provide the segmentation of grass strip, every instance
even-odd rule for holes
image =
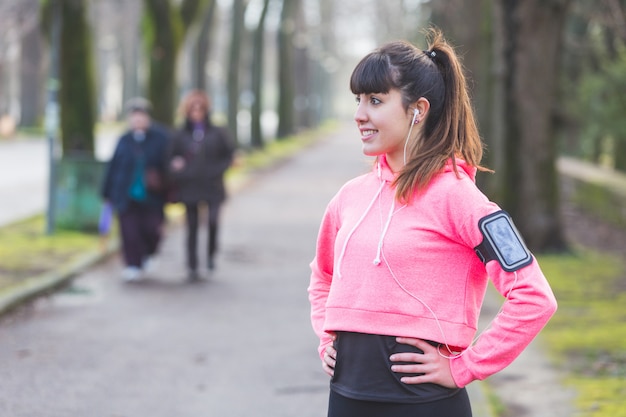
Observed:
[[[559,303],[559,309],[542,333],[542,337],[556,364],[566,370],[568,376],[565,382],[577,391],[577,406],[582,412],[581,417],[626,417],[626,266],[623,260],[616,257],[585,250],[580,250],[567,255],[538,256],[539,261],[545,274],[548,278]]]

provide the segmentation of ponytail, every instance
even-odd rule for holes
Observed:
[[[437,72],[437,76],[431,77],[431,85],[416,86],[410,100],[416,100],[420,97],[426,98],[431,105],[421,137],[409,148],[410,156],[406,165],[395,180],[398,200],[409,201],[414,193],[425,189],[434,176],[441,172],[449,159],[458,177],[456,158],[461,158],[469,165],[481,171],[491,171],[479,165],[483,152],[483,145],[481,141],[469,95],[462,65],[452,46],[448,44],[439,30],[431,29],[427,32],[428,49],[420,52],[421,56],[416,65],[416,71],[422,71],[424,67]]]
[[[490,171],[480,166],[483,150],[468,92],[462,66],[452,46],[448,44],[439,30],[431,29],[427,31],[428,49],[422,51],[409,43],[401,41],[388,43],[364,57],[353,72],[350,81],[350,87],[354,94],[385,93],[394,88],[401,92],[405,109],[412,103],[423,97],[429,101],[430,106],[420,137],[409,142],[407,148],[407,163],[399,174],[394,183],[398,200],[409,201],[415,193],[425,189],[434,176],[441,172],[448,160],[452,161],[454,171],[458,175],[456,158],[461,158],[468,164],[482,171]]]

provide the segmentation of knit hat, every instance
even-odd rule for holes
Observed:
[[[127,113],[138,112],[147,113],[145,114],[150,114],[152,107],[151,103],[147,99],[140,97],[136,97],[128,100],[125,107]]]

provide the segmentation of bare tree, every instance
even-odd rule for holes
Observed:
[[[496,114],[500,110],[494,106],[494,99],[498,94],[497,88],[503,77],[502,66],[496,64],[494,53],[498,46],[499,39],[495,39],[493,35],[493,21],[494,17],[493,2],[481,0],[450,0],[445,2],[431,2],[431,21],[443,30],[447,37],[456,47],[457,51],[462,57],[481,134],[486,146],[486,150],[483,164],[498,172],[502,166],[502,114]],[[481,174],[477,179],[481,188],[495,200],[499,200],[500,175]]]
[[[336,24],[336,3],[332,0],[319,0],[319,24],[316,31],[311,35],[312,39],[311,45],[312,51],[312,58],[316,66],[316,76],[312,99],[316,101],[315,106],[316,119],[313,123],[318,123],[324,119],[337,117],[334,102],[334,96],[336,89],[334,85],[339,64],[337,48],[337,36],[335,28]]]
[[[61,139],[64,158],[73,155],[79,155],[93,158],[95,145],[94,140],[94,131],[96,115],[95,108],[96,99],[94,77],[94,68],[92,58],[91,30],[87,17],[87,0],[62,1],[56,0],[44,4],[42,25],[46,28],[51,28],[54,23],[60,24],[59,57],[59,82],[58,99],[60,111],[60,117]],[[45,33],[51,33],[46,29]]]
[[[145,85],[146,61],[143,47],[141,19],[143,12],[143,3],[135,0],[117,0],[113,1],[90,1],[90,23],[93,29],[96,52],[96,59],[99,115],[106,120],[114,119],[120,116],[123,103],[133,97],[146,95],[144,89]]]
[[[296,130],[303,128],[310,128],[313,124],[313,116],[314,110],[312,104],[311,96],[313,80],[313,75],[312,62],[310,56],[311,35],[302,1],[298,1],[294,7],[296,8],[294,17],[295,31],[292,45],[294,49],[294,90],[295,94],[294,101],[294,112]]]
[[[150,65],[148,88],[148,98],[152,101],[154,118],[167,125],[172,125],[174,118],[174,110],[176,99],[176,70],[178,54],[184,37],[191,26],[202,14],[201,12],[206,4],[204,0],[185,0],[173,3],[169,0],[144,0],[148,19],[151,24],[146,40],[148,46]]]
[[[208,58],[211,52],[211,41],[214,30],[217,4],[217,0],[210,0],[203,14],[194,50],[196,50],[192,57],[193,62],[191,79],[193,87],[200,90],[207,90],[206,73],[205,69]]]
[[[294,62],[294,49],[293,45],[296,29],[296,23],[300,0],[283,0],[283,6],[281,14],[279,36],[278,34],[279,56],[279,99],[278,110],[279,122],[277,134],[278,139],[287,137],[295,132],[295,118],[294,109],[295,95]]]
[[[20,80],[19,84],[20,88],[20,126],[34,126],[40,122],[43,106],[43,81],[45,75],[43,71],[44,68],[42,56],[43,50],[43,40],[41,32],[41,27],[39,23],[39,5],[37,0],[28,0],[21,3],[22,9],[25,13],[21,22],[21,29]]]
[[[433,22],[442,28],[462,56],[472,91],[480,128],[487,147],[485,164],[497,172],[496,176],[479,176],[479,184],[488,194],[510,212],[532,248],[538,251],[565,248],[558,207],[558,188],[556,167],[557,147],[555,118],[559,94],[558,86],[565,19],[567,15],[569,0],[553,0],[546,2],[535,0],[520,2],[513,0],[498,0],[494,2],[451,0],[447,2],[431,2]]]
[[[239,144],[238,135],[237,117],[239,109],[239,101],[240,89],[239,85],[240,77],[240,64],[244,33],[244,20],[245,12],[248,2],[247,0],[234,0],[231,22],[231,36],[229,53],[228,74],[227,85],[228,83],[228,125],[235,142]]]
[[[41,115],[43,97],[41,93],[45,67],[45,58],[39,18],[39,0],[2,0],[0,4],[0,117],[9,115],[12,129],[16,121],[21,125],[33,126],[38,122]]]
[[[263,148],[264,142],[261,121],[261,116],[263,108],[263,93],[264,55],[265,24],[270,0],[264,0],[261,13],[259,19],[254,35],[253,58],[254,65],[252,69],[252,91],[254,98],[251,111],[251,145],[255,148]]]

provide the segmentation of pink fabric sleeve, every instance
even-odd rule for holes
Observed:
[[[505,297],[502,307],[487,329],[480,334],[474,344],[470,346],[458,357],[453,358],[450,364],[453,378],[459,387],[465,386],[474,380],[482,380],[506,367],[519,355],[541,330],[556,311],[557,302],[548,282],[535,258],[532,263],[515,272],[505,272],[496,260],[486,263],[486,273],[498,292]],[[454,185],[454,198],[447,198],[449,218],[456,225],[461,240],[471,247],[477,246],[483,238],[478,228],[478,223],[481,218],[500,209],[497,205],[490,201],[472,184],[467,181],[461,181]]]
[[[505,368],[514,360],[542,329],[556,310],[557,303],[552,291],[536,260],[532,263],[516,272],[504,272],[496,261],[489,262],[486,267],[488,274],[497,290],[506,298],[501,310],[488,328],[481,334],[476,343],[465,350],[462,355],[451,360],[451,371],[457,386],[462,387],[474,380],[481,380]]]
[[[323,330],[325,321],[326,307],[326,303],[330,289],[333,275],[334,255],[334,246],[338,228],[336,216],[333,215],[332,202],[330,203],[323,217],[319,231],[317,240],[316,255],[310,265],[311,269],[310,283],[308,289],[309,299],[311,306],[311,318],[312,326],[314,331],[320,339],[320,344],[317,351],[322,358],[326,347],[332,343],[330,336]]]

